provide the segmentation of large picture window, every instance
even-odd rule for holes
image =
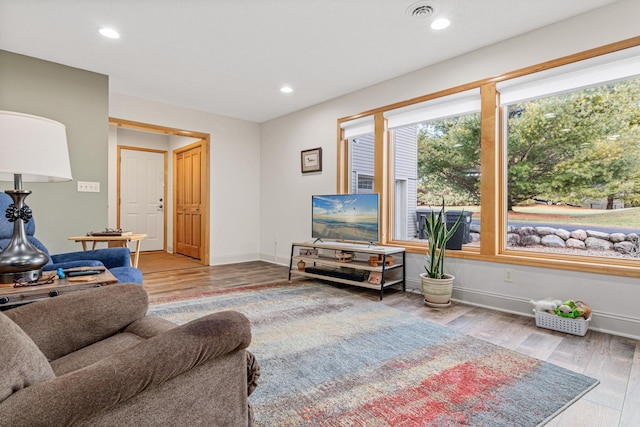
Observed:
[[[507,184],[505,209],[508,222],[506,232],[507,249],[592,257],[639,258],[638,235],[640,228],[640,77],[640,59],[631,49],[610,55],[509,81],[499,84],[506,144]]]
[[[444,201],[448,212],[466,212],[462,250],[448,252],[453,257],[640,277],[640,133],[640,49],[637,38],[476,82],[369,111],[364,115],[340,119],[338,192],[372,191],[381,193],[382,244],[403,246],[410,252],[424,252],[427,244],[421,235],[421,213],[437,207]]]

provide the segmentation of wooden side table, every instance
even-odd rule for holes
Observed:
[[[108,247],[128,247],[128,242],[136,242],[135,250],[133,252],[134,259],[132,265],[137,268],[139,259],[141,241],[148,236],[145,234],[129,234],[131,235],[117,236],[95,236],[89,235],[68,237],[68,240],[73,240],[82,244],[83,250],[87,251],[87,243],[92,241],[92,250],[95,250],[97,242],[107,242]]]
[[[61,295],[71,292],[117,283],[117,279],[113,276],[109,270],[105,269],[105,271],[99,274],[88,276],[65,277],[64,279],[55,280],[53,283],[33,286],[24,286],[16,287],[12,284],[0,284],[0,307],[6,307],[24,304]],[[78,270],[85,269],[93,269],[97,267],[79,267]],[[46,275],[56,273],[52,271],[43,274]]]

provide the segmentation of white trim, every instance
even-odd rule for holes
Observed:
[[[343,130],[343,138],[348,139],[352,138],[356,136],[370,134],[374,133],[374,116],[367,116],[357,119],[356,119],[341,123],[340,126]]]
[[[389,129],[405,126],[437,119],[442,119],[450,117],[463,115],[480,111],[481,102],[479,88],[473,89],[438,98],[388,111],[384,112],[384,117],[388,119],[387,125]]]
[[[507,105],[515,103],[554,95],[628,79],[640,76],[640,46],[596,57],[559,67],[496,83],[497,90],[500,94],[500,105]]]

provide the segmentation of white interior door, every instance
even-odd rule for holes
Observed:
[[[164,177],[164,153],[138,150],[123,149],[119,151],[121,155],[120,200],[120,228],[135,233],[143,233],[149,235],[141,242],[141,251],[164,250],[165,244],[164,226],[165,222]]]

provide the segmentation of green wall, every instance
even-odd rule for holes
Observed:
[[[60,183],[23,183],[23,188],[33,191],[26,201],[33,210],[37,226],[36,235],[53,254],[81,249],[80,243],[68,242],[66,237],[103,229],[107,224],[107,194],[108,106],[108,76],[103,75],[5,51],[0,50],[0,110],[14,111],[46,117],[63,123],[66,127],[73,181]],[[80,193],[76,191],[78,181],[100,181],[100,193]],[[13,182],[0,182],[0,190],[13,189]]]

